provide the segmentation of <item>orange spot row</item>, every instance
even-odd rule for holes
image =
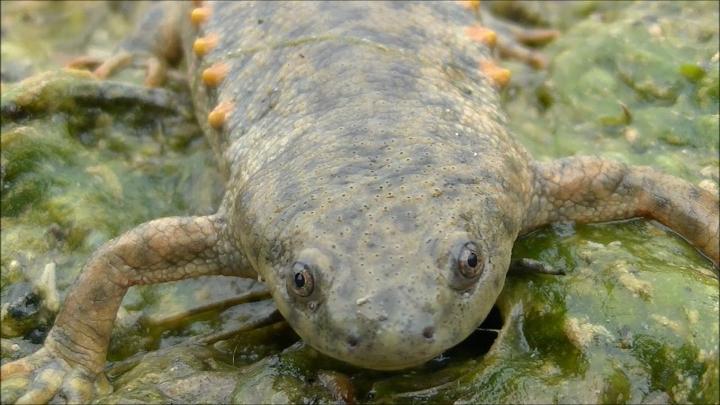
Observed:
[[[204,85],[210,87],[217,87],[224,79],[229,71],[228,63],[218,62],[203,70],[201,77]],[[216,130],[220,130],[225,124],[234,106],[232,102],[222,101],[216,105],[214,109],[208,114],[207,119],[208,124]],[[196,56],[201,57],[206,55],[218,45],[219,37],[216,33],[210,33],[202,37],[195,39],[192,49]],[[193,26],[197,28],[208,21],[212,12],[210,8],[203,6],[203,1],[199,0],[192,0],[195,7],[190,14],[190,20]]]
[[[190,19],[192,23],[196,28],[207,21],[211,14],[211,9],[208,7],[199,7],[192,10],[190,15]]]
[[[499,87],[505,87],[509,83],[511,76],[511,72],[507,69],[502,68],[493,62],[489,60],[481,60],[479,64],[480,70]]]
[[[217,130],[221,129],[227,120],[234,106],[232,102],[223,101],[218,104],[208,115],[208,124],[212,127]]]
[[[462,6],[468,9],[475,11],[479,10],[480,4],[480,0],[462,0],[458,1]]]
[[[197,38],[193,44],[193,52],[199,57],[203,56],[210,52],[213,48],[217,46],[219,39],[218,34],[211,33],[203,37]]]
[[[213,87],[217,87],[225,78],[229,70],[229,64],[222,62],[218,62],[205,69],[202,73],[202,77],[203,83],[207,86]]]
[[[466,28],[465,33],[471,40],[482,43],[491,48],[494,48],[497,42],[497,34],[493,31],[489,29],[485,28],[481,26],[472,26]]]

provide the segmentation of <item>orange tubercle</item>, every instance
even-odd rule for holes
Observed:
[[[202,80],[205,85],[211,87],[216,87],[223,81],[227,74],[229,70],[229,64],[222,62],[218,62],[203,70],[202,75]]]
[[[479,65],[481,71],[489,78],[494,82],[494,84],[501,88],[505,87],[509,83],[511,76],[511,72],[507,69],[502,68],[493,62],[489,60],[481,60]]]
[[[193,46],[193,52],[198,56],[203,56],[210,52],[214,47],[218,45],[219,38],[217,34],[212,33],[202,37],[198,38],[194,41]]]
[[[208,7],[197,7],[192,10],[190,15],[190,19],[193,25],[196,27],[206,22],[209,17],[211,13],[211,9]]]
[[[464,7],[471,10],[476,11],[479,9],[480,5],[480,0],[460,0],[459,3]]]
[[[217,130],[221,129],[226,121],[231,112],[234,105],[230,102],[226,101],[221,101],[208,115],[208,124],[212,127]]]
[[[472,26],[466,28],[465,33],[469,38],[473,40],[484,44],[491,48],[494,48],[497,42],[497,34],[493,31],[489,29],[485,28],[481,26]]]

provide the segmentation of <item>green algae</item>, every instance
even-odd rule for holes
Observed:
[[[718,35],[717,30],[718,12],[716,3],[695,2],[690,5],[679,3],[651,2],[622,6],[622,13],[605,13],[580,21],[543,51],[552,56],[548,72],[538,74],[518,65],[511,65],[520,78],[515,84],[523,89],[510,89],[506,108],[511,116],[511,129],[538,158],[556,157],[579,153],[591,154],[600,153],[629,163],[650,165],[694,181],[709,177],[699,174],[703,168],[709,166],[717,173],[718,161]]]
[[[178,322],[152,322],[193,308],[207,299],[201,289],[219,290],[228,283],[208,279],[131,289],[124,301],[113,336],[109,373],[117,392],[98,401],[103,403],[220,402],[335,402],[344,398],[327,380],[351,383],[354,397],[364,402],[576,403],[718,402],[718,284],[707,261],[677,236],[653,222],[638,220],[608,224],[575,226],[563,223],[537,231],[517,242],[513,256],[533,258],[566,271],[566,276],[510,274],[498,303],[500,315],[462,344],[420,368],[391,373],[360,370],[324,356],[302,343],[284,321],[196,347],[183,344],[229,325],[234,308],[217,308]],[[56,263],[62,296],[90,253],[107,240],[145,220],[170,215],[212,213],[222,192],[210,151],[184,106],[169,104],[151,116],[129,106],[107,103],[88,110],[77,94],[95,97],[98,84],[61,71],[51,85],[30,98],[27,84],[3,85],[2,168],[2,253],[0,257],[2,302],[9,302],[9,286],[37,279],[47,262]],[[594,153],[631,163],[648,164],[718,190],[718,60],[717,5],[699,2],[687,7],[674,3],[649,4],[582,2],[565,7],[539,1],[516,13],[526,20],[563,29],[562,38],[542,50],[553,63],[545,73],[512,63],[514,82],[505,95],[512,130],[537,158],[553,158],[578,153]],[[119,13],[80,12],[71,6],[51,9],[71,22],[65,34],[55,36],[49,24],[39,34],[21,30],[3,38],[3,70],[21,78],[31,71],[42,71],[88,49],[104,57],[132,20]],[[9,342],[19,342],[23,352],[34,349],[23,340],[3,335],[3,360],[17,357]],[[156,100],[131,83],[118,90],[130,100]],[[19,43],[30,35],[51,38],[27,54]],[[3,5],[3,24],[18,12]],[[106,29],[89,29],[91,21],[107,21]],[[74,97],[63,97],[69,87],[79,89]],[[488,347],[503,322],[503,328],[489,353]],[[68,43],[67,35],[86,39]],[[180,88],[177,99],[190,99]],[[9,59],[16,61],[13,69],[6,69]]]
[[[2,142],[3,182],[2,204],[4,225],[16,225],[3,228],[3,248],[2,265],[7,266],[19,254],[34,258],[51,246],[45,231],[27,232],[35,223],[43,229],[52,224],[59,230],[49,237],[55,238],[54,244],[66,253],[86,255],[104,241],[133,224],[162,215],[177,214],[195,206],[205,212],[210,211],[213,203],[208,197],[199,197],[196,202],[190,202],[184,197],[191,190],[205,187],[203,195],[218,195],[216,181],[214,189],[192,170],[208,166],[207,152],[192,153],[198,146],[187,140],[164,141],[164,128],[173,128],[179,116],[184,118],[183,128],[188,131],[177,135],[198,137],[199,131],[189,115],[172,108],[165,111],[170,120],[156,120],[155,110],[142,118],[135,112],[131,122],[123,121],[100,107],[80,119],[65,112],[65,107],[35,103],[23,104],[13,98],[14,88],[3,93],[3,114],[7,109],[31,115],[18,120],[8,119],[4,113]],[[73,86],[87,84],[72,72],[58,72],[42,77],[43,81],[69,83],[74,80]],[[24,81],[15,86],[19,90],[35,86],[31,81]],[[55,96],[50,92],[37,98],[44,100]],[[43,110],[35,116],[29,110]],[[34,251],[29,246],[42,248]],[[188,185],[187,180],[197,181]]]
[[[626,3],[620,11],[604,12],[595,17],[581,20],[544,51],[554,55],[547,73],[535,73],[515,64],[524,91],[506,94],[512,130],[538,158],[558,157],[577,153],[598,154],[634,164],[647,164],[698,183],[717,194],[718,170],[718,8],[716,3],[663,3]],[[582,350],[585,361],[590,360],[590,368],[583,373],[585,382],[573,381],[584,389],[597,385],[597,393],[584,397],[558,388],[552,397],[539,392],[517,400],[524,402],[531,398],[540,402],[631,402],[660,401],[701,403],[718,401],[718,282],[708,262],[676,235],[655,222],[639,221],[579,226],[561,225],[544,229],[520,240],[515,247],[515,256],[534,258],[570,271],[558,280],[539,280],[549,288],[562,293],[562,315],[536,319],[527,314],[524,321],[528,342],[533,322],[556,336],[546,336],[538,341],[555,342],[565,339],[558,331],[572,319],[582,320],[569,329],[608,331],[596,338],[604,340],[615,337],[611,345],[593,343]],[[533,295],[539,281],[520,285],[522,296]],[[510,293],[520,279],[510,276],[502,297]],[[542,294],[529,300],[548,300],[547,294]]]

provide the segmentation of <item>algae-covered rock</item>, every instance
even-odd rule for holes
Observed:
[[[511,116],[511,127],[537,158],[561,156],[579,153],[591,154],[598,153],[635,164],[649,164],[671,173],[696,181],[709,177],[701,174],[702,168],[710,164],[718,172],[718,57],[717,4],[710,2],[640,2],[620,5],[614,9],[592,14],[576,23],[545,49],[551,56],[547,74],[528,75],[523,67],[512,65],[520,78],[515,85],[524,87],[516,93],[511,91],[507,107]]]
[[[276,356],[270,356],[258,362],[247,368],[244,378],[235,388],[232,397],[234,403],[310,403],[351,402],[355,401],[351,383],[348,377],[337,371],[327,371],[319,368],[316,359],[322,356],[314,350],[299,342]]]
[[[115,391],[111,394],[98,398],[96,403],[115,404],[135,403],[139,404],[158,403],[229,403],[230,396],[238,375],[238,370],[214,359],[211,349],[203,347],[190,347],[176,346],[132,358],[115,366],[122,369],[124,373],[114,381]]]
[[[209,278],[131,289],[123,302],[113,334],[107,373],[116,391],[98,399],[98,403],[299,403],[333,402],[584,403],[717,403],[720,399],[718,349],[718,281],[708,262],[683,240],[652,221],[636,220],[610,224],[578,226],[562,223],[536,232],[517,242],[514,257],[536,259],[566,272],[565,276],[510,274],[493,314],[468,340],[421,367],[393,373],[358,369],[326,357],[302,343],[286,323],[280,320],[261,283],[239,279]],[[120,35],[134,23],[134,7],[90,2],[84,12],[72,3],[43,7],[27,2],[2,7],[3,28],[14,27],[2,38],[2,242],[0,284],[3,319],[1,362],[35,351],[61,300],[90,253],[109,239],[145,220],[170,215],[207,214],[214,210],[222,193],[222,181],[192,115],[187,88],[149,90],[141,86],[142,73],[126,76],[129,81],[101,82],[82,72],[53,69],[84,52],[107,57]],[[580,153],[598,154],[632,163],[649,164],[710,189],[718,190],[718,12],[716,3],[653,3],[581,2],[572,4],[503,2],[491,5],[526,22],[563,29],[560,39],[542,50],[551,62],[547,71],[536,71],[508,61],[515,77],[505,96],[512,131],[540,159]],[[58,276],[55,282],[43,276],[50,265]],[[24,51],[25,43],[40,45]],[[30,29],[43,21],[40,32]],[[86,39],[68,43],[67,37]]]

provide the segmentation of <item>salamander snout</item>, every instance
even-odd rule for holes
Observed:
[[[375,285],[359,288],[351,294],[346,294],[351,290],[335,290],[325,296],[325,300],[314,314],[316,323],[312,332],[319,332],[308,336],[307,341],[317,349],[329,355],[361,367],[388,370],[401,369],[419,365],[440,354],[455,342],[446,325],[442,324],[441,313],[433,300],[437,299],[439,288],[423,291],[389,282],[385,286]]]
[[[347,346],[350,350],[354,350],[360,344],[361,340],[360,335],[354,333],[348,335],[346,339]],[[435,326],[427,326],[421,330],[421,335],[426,341],[431,342],[434,340],[435,332]]]

